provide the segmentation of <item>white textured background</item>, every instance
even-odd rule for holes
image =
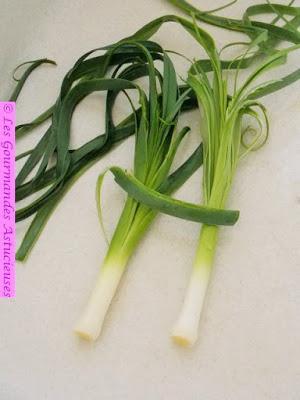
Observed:
[[[129,140],[90,169],[69,192],[50,220],[26,264],[17,264],[17,298],[11,301],[0,299],[0,400],[82,400],[154,400],[268,400],[298,400],[300,396],[300,214],[300,111],[300,83],[263,100],[270,110],[271,134],[268,144],[241,163],[229,201],[230,206],[241,210],[240,220],[234,228],[222,229],[212,279],[200,328],[200,338],[195,348],[188,350],[176,347],[169,339],[169,332],[180,308],[191,267],[199,228],[195,224],[160,215],[133,258],[108,316],[102,338],[95,344],[84,343],[72,334],[72,328],[86,300],[105,252],[105,244],[97,219],[94,195],[96,178],[106,165],[117,164],[128,167],[132,165],[133,140]],[[1,99],[6,99],[13,86],[10,73],[15,66],[24,61],[44,57],[55,59],[59,66],[44,66],[36,70],[26,85],[18,103],[18,122],[27,122],[55,100],[62,77],[80,55],[90,49],[111,43],[130,34],[155,17],[175,11],[163,0],[0,0]],[[78,145],[103,129],[103,97],[98,94],[88,98],[77,109],[72,126],[73,143]],[[179,27],[168,25],[155,36],[164,47],[181,51],[190,56],[201,56],[201,51]],[[106,222],[111,233],[125,195],[108,179],[104,189]],[[182,117],[182,123],[190,123],[194,131],[182,146],[181,157],[187,156],[198,142],[197,111]],[[200,195],[200,171],[176,194],[180,198],[197,201]],[[215,35],[217,44],[222,45],[240,36],[209,27]],[[243,0],[222,14],[239,17],[243,9],[256,1]],[[20,142],[18,150],[24,150],[38,138],[38,132]],[[204,10],[225,2],[219,1],[194,0]],[[299,65],[299,52],[284,69],[291,70]],[[18,224],[17,231],[19,240],[27,227],[27,222]],[[183,63],[179,60],[179,71],[183,72]]]

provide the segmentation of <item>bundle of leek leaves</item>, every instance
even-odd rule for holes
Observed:
[[[233,225],[239,216],[237,211],[224,210],[227,196],[238,161],[250,151],[258,148],[264,143],[268,133],[268,121],[265,108],[257,99],[288,85],[300,78],[300,68],[283,78],[253,87],[252,82],[269,69],[285,62],[288,53],[299,48],[300,35],[297,29],[300,23],[300,8],[267,3],[249,7],[240,21],[217,16],[209,12],[200,12],[184,0],[168,0],[193,17],[191,21],[171,14],[152,21],[130,37],[106,48],[93,50],[82,56],[64,78],[58,99],[55,104],[32,122],[17,126],[17,139],[51,118],[51,124],[35,147],[16,158],[27,158],[16,179],[16,200],[22,200],[41,191],[41,195],[16,212],[17,222],[35,214],[16,256],[19,261],[25,259],[55,207],[75,180],[103,155],[128,136],[135,134],[134,171],[132,175],[115,166],[110,169],[119,185],[129,194],[114,234],[94,289],[85,310],[76,327],[76,332],[85,338],[96,339],[100,333],[106,313],[125,268],[129,258],[158,211],[194,221],[203,223],[194,267],[181,313],[173,331],[173,338],[181,344],[192,345],[196,340],[200,314],[210,274],[217,237],[218,225]],[[195,61],[189,70],[186,85],[179,86],[171,59],[161,46],[149,40],[165,22],[177,22],[199,43],[208,55],[208,59]],[[76,150],[70,149],[70,123],[76,105],[85,97],[95,91],[106,91],[105,133],[86,143]],[[194,152],[173,174],[169,173],[178,147],[188,128],[177,131],[176,127],[180,113],[197,107],[199,103],[202,143]],[[246,53],[233,60],[221,60],[211,36],[196,24],[197,20],[224,28],[243,32],[250,37]],[[169,195],[182,185],[203,163],[203,205],[195,205],[172,199]],[[112,116],[115,100],[120,92],[125,92],[133,111],[121,124],[115,125]],[[10,100],[16,100],[27,78],[36,67],[51,60],[42,59],[30,63],[17,85]],[[253,117],[260,129],[251,144],[243,139],[251,129],[244,129],[242,123],[245,116]],[[241,68],[246,68],[256,61],[258,66],[243,83],[239,84],[238,73]],[[229,95],[224,70],[235,69],[233,93]],[[251,16],[266,13],[276,15],[271,24],[252,20]],[[147,75],[149,83],[148,97],[135,80]],[[136,111],[128,94],[129,89],[137,90],[139,98],[139,107]],[[100,191],[104,174],[100,174],[97,185],[97,199],[99,214],[101,221]],[[283,41],[293,44],[287,48],[277,51],[277,45]],[[96,50],[104,50],[104,55],[92,56]],[[163,63],[163,73],[156,67],[156,63]],[[34,178],[28,178],[36,168]],[[283,27],[276,24],[280,21],[284,21]]]

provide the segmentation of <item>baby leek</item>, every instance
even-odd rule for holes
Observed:
[[[146,57],[149,76],[149,100],[146,95],[137,85],[141,110],[141,118],[137,121],[135,146],[134,175],[142,182],[151,187],[158,188],[166,178],[177,149],[181,141],[187,132],[187,128],[175,136],[175,129],[180,107],[188,92],[178,97],[178,87],[174,68],[168,56],[164,54],[163,58],[164,70],[163,78],[158,79],[159,74],[154,65],[153,58],[147,49],[141,43],[136,43],[137,48],[141,49]],[[99,336],[106,314],[131,254],[154,217],[154,213],[149,208],[139,204],[135,199],[128,197],[111,241],[96,283],[85,309],[76,326],[75,332],[85,339],[94,340]],[[132,65],[115,75],[125,80],[136,67]],[[164,90],[162,101],[159,101],[157,91],[157,79],[163,88],[167,86],[171,90]],[[100,175],[98,183],[98,195],[101,185],[103,175]]]
[[[214,69],[212,83],[206,74],[197,64],[191,68],[187,81],[196,94],[200,106],[201,133],[203,144],[203,198],[204,204],[210,207],[224,208],[236,169],[239,160],[251,150],[259,148],[265,141],[268,135],[269,126],[265,108],[256,98],[259,92],[270,85],[270,81],[254,87],[252,85],[255,80],[268,70],[285,62],[286,56],[289,52],[298,49],[299,45],[275,52],[261,63],[238,89],[236,84],[237,78],[236,74],[234,93],[230,96],[228,92],[228,78],[226,79],[222,71],[220,59],[213,40],[206,32],[195,26],[198,41],[203,47],[209,56]],[[201,230],[193,268],[181,311],[172,332],[173,339],[178,343],[185,346],[190,346],[194,344],[197,338],[198,326],[211,273],[218,235],[218,226],[203,224]],[[250,128],[243,129],[243,120],[245,116],[252,117],[258,125],[258,133],[250,145],[244,139]],[[256,38],[256,43],[260,40],[264,40],[263,36]]]

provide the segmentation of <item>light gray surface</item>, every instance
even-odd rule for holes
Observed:
[[[133,140],[129,140],[90,169],[69,192],[49,222],[27,263],[17,265],[17,299],[0,301],[0,400],[82,399],[175,400],[262,400],[273,399],[298,400],[300,395],[300,349],[299,342],[300,270],[299,235],[300,179],[299,175],[300,149],[300,88],[298,84],[264,100],[269,109],[271,132],[268,144],[241,163],[229,201],[230,207],[241,209],[241,217],[235,228],[222,228],[212,279],[200,328],[200,339],[195,348],[188,350],[176,347],[169,339],[169,332],[179,310],[192,263],[199,227],[195,224],[160,215],[130,263],[130,267],[113,304],[100,339],[96,344],[84,343],[72,334],[72,328],[88,296],[106,248],[97,218],[94,198],[95,180],[106,165],[118,164],[128,167],[132,165]],[[38,0],[16,1],[1,0],[0,18],[1,48],[1,96],[4,100],[13,86],[8,73],[21,61],[47,56],[58,61],[58,67],[46,66],[36,71],[24,89],[18,108],[18,122],[28,121],[55,100],[61,79],[76,58],[87,50],[113,42],[133,32],[143,24],[157,16],[173,12],[173,8],[161,0],[74,0]],[[76,112],[73,125],[74,143],[78,144],[95,134],[103,125],[103,99],[99,94],[86,99]],[[156,37],[163,46],[181,51],[191,57],[201,55],[199,49],[179,27],[168,25]],[[110,233],[125,195],[108,178],[104,196],[106,222]],[[182,123],[191,123],[193,130],[191,138],[186,140],[180,154],[185,157],[198,142],[197,111],[182,117]],[[177,193],[177,197],[197,201],[200,195],[200,171]],[[227,32],[210,28],[215,33],[218,46],[227,42],[234,37]],[[246,5],[256,3],[242,0],[225,14],[239,16]],[[34,136],[21,142],[18,150],[23,150],[34,141]],[[20,223],[17,228],[19,240],[24,233],[27,223]],[[203,9],[211,8],[212,2],[197,0]],[[299,53],[291,59],[290,67],[298,65]],[[177,59],[181,72],[184,64]],[[213,6],[223,3],[215,0]]]

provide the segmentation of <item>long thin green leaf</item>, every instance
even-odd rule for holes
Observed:
[[[30,156],[26,161],[24,165],[18,174],[16,178],[16,186],[18,186],[22,183],[24,182],[24,181],[32,171],[34,168],[38,163],[42,157],[44,152],[48,145],[49,141],[49,139],[52,133],[51,128],[49,128],[39,142],[35,148],[31,153]]]
[[[52,60],[51,60],[44,58],[45,59],[40,59],[23,63],[16,67],[14,71],[14,78],[17,82],[17,84],[13,92],[10,97],[9,101],[16,101],[26,81],[30,75],[36,68],[45,63],[50,64],[56,65],[56,63]],[[15,74],[18,69],[27,64],[30,66],[27,68],[19,79],[15,78]]]
[[[16,139],[18,139],[31,131],[49,119],[52,115],[54,110],[54,106],[51,106],[51,107],[34,119],[32,122],[18,125],[16,128]]]
[[[120,167],[111,167],[110,170],[113,174],[116,182],[132,197],[139,202],[153,209],[169,215],[188,220],[213,225],[231,225],[235,224],[239,216],[239,212],[219,209],[215,209],[178,200],[171,198],[145,186],[134,177],[125,172]]]

